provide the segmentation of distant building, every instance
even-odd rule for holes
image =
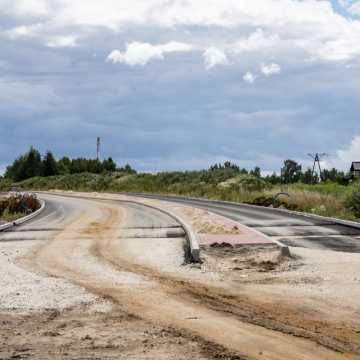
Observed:
[[[360,178],[360,162],[353,162],[351,166],[350,172],[352,177]]]

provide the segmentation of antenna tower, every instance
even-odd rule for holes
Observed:
[[[100,137],[97,137],[97,160],[101,159],[100,158],[100,149],[101,141]]]
[[[308,153],[308,156],[313,159],[312,177],[314,176],[314,172],[315,172],[316,165],[318,165],[320,180],[322,179],[322,172],[321,165],[320,163],[323,158],[328,156],[328,154],[326,153]]]

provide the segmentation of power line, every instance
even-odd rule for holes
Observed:
[[[308,153],[308,156],[313,159],[312,177],[313,179],[314,177],[314,175],[316,164],[318,165],[320,180],[322,179],[322,172],[321,165],[320,163],[323,158],[329,156],[327,153]]]

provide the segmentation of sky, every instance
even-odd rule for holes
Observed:
[[[201,169],[227,159],[249,169],[259,165],[264,173],[280,170],[283,160],[290,158],[302,162],[305,168],[311,163],[307,153],[324,152],[330,154],[324,161],[325,166],[349,169],[351,161],[360,161],[360,0],[255,0],[249,1],[225,0],[0,0],[0,173],[17,157],[33,145],[41,151],[52,150],[55,156],[96,157],[96,136],[102,138],[101,157],[111,156],[121,165],[129,163],[139,171]]]

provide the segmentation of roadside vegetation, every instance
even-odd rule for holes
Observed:
[[[4,197],[0,198],[0,222],[10,222],[27,215],[35,211],[40,208],[40,204],[36,196],[29,194],[14,194],[8,197]]]
[[[208,169],[197,171],[183,171],[163,172],[154,174],[144,173],[138,173],[128,165],[120,167],[110,158],[101,162],[97,160],[80,158],[76,159],[70,159],[66,157],[56,160],[49,151],[42,158],[38,151],[31,147],[28,153],[15,160],[13,164],[7,168],[5,175],[0,181],[0,190],[7,191],[13,187],[29,190],[55,190],[129,192],[137,192],[167,194],[197,197],[247,203],[271,207],[277,207],[352,220],[360,222],[360,183],[352,179],[349,175],[334,169],[323,171],[321,179],[309,169],[303,170],[301,165],[292,160],[285,160],[280,176],[275,173],[268,176],[261,176],[261,170],[257,167],[249,171],[229,162],[212,166]]]

